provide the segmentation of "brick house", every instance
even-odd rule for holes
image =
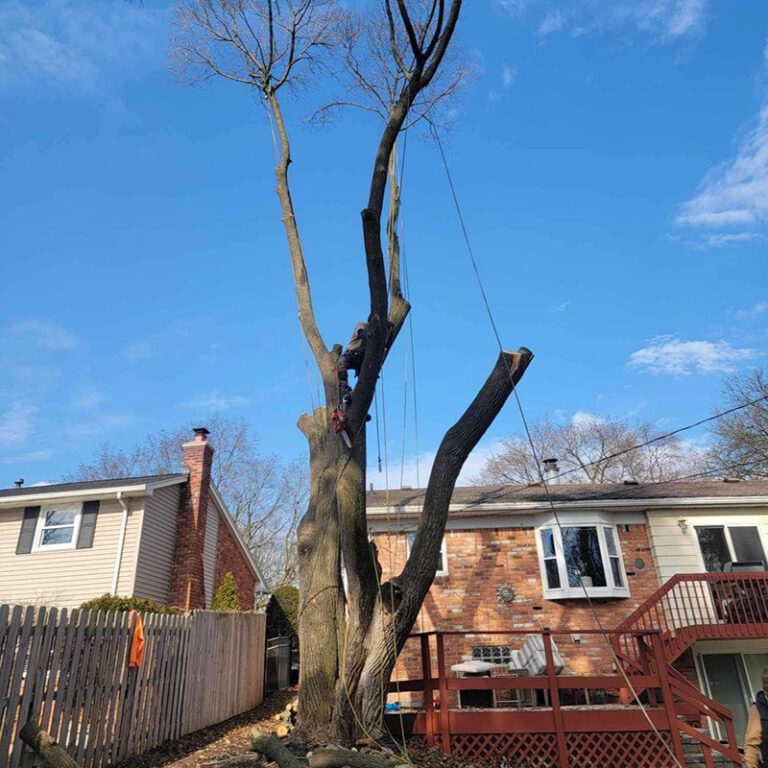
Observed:
[[[50,604],[72,608],[104,593],[145,598],[186,611],[208,608],[227,571],[234,572],[242,610],[253,610],[256,594],[267,589],[256,564],[210,476],[214,449],[207,441],[208,430],[199,427],[193,440],[183,445],[182,467],[179,473],[0,490],[0,603]]]
[[[706,695],[732,709],[737,733],[743,734],[749,704],[760,685],[760,674],[768,659],[768,481],[680,481],[660,484],[552,485],[547,496],[543,488],[519,486],[456,488],[451,505],[438,572],[413,631],[483,630],[499,634],[446,638],[446,664],[452,666],[473,658],[506,666],[526,638],[514,631],[551,629],[567,674],[604,675],[615,673],[616,651],[622,664],[631,662],[599,634],[579,634],[593,629],[660,629],[667,661]],[[368,493],[368,520],[386,579],[400,572],[423,504],[424,490],[405,490]],[[419,666],[416,646],[406,646],[398,674]]]

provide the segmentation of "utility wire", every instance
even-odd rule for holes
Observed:
[[[434,125],[430,120],[430,128],[438,146],[472,265],[489,319],[501,353],[504,360],[504,350],[497,327],[479,271],[462,213],[440,137]],[[675,763],[680,768],[685,768],[668,744],[647,712],[620,661],[600,620],[585,583],[579,578],[586,599],[596,624],[618,669],[651,728]],[[513,385],[513,391],[535,463],[539,471],[541,482],[545,490],[550,507],[558,528],[562,534],[563,527],[549,491],[546,479],[541,470],[537,453],[511,371],[507,365],[508,374]]]

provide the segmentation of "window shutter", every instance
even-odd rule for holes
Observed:
[[[16,554],[27,554],[31,552],[40,511],[40,506],[32,506],[24,508],[24,515],[16,550]]]
[[[100,502],[97,500],[84,502],[82,509],[80,525],[77,544],[77,549],[90,548],[93,546],[94,535]]]

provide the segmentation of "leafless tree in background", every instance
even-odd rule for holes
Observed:
[[[688,450],[677,437],[664,438],[638,449],[632,447],[645,443],[661,434],[651,423],[634,423],[621,419],[603,419],[586,417],[573,423],[558,424],[547,418],[529,426],[539,461],[551,457],[557,458],[562,483],[613,483],[631,479],[640,482],[659,482],[690,475],[705,470],[705,459],[699,452]],[[501,449],[487,460],[479,475],[472,480],[477,484],[523,484],[538,483],[541,479],[540,468],[536,465],[527,436],[521,433],[503,441]]]
[[[175,62],[188,80],[219,76],[257,89],[276,129],[279,158],[275,174],[292,269],[301,326],[323,380],[326,405],[300,417],[298,425],[310,444],[310,500],[298,529],[301,662],[298,721],[292,736],[297,740],[351,744],[361,736],[381,735],[388,685],[395,660],[411,630],[435,574],[451,496],[465,459],[490,425],[533,357],[528,349],[503,353],[467,411],[445,435],[433,464],[421,518],[408,561],[399,577],[381,585],[379,563],[369,542],[365,503],[366,419],[384,362],[411,309],[400,284],[400,253],[393,238],[400,192],[393,183],[395,145],[402,130],[455,79],[438,86],[461,9],[462,0],[384,0],[356,5],[349,13],[329,0],[187,0],[176,8]],[[367,104],[382,117],[383,127],[373,141],[371,181],[362,213],[362,235],[367,276],[369,303],[367,347],[352,401],[345,414],[351,449],[332,430],[331,415],[340,402],[336,367],[342,346],[325,342],[316,321],[304,253],[287,172],[293,159],[282,103],[284,89],[318,82],[316,76],[345,73],[357,79],[354,102]],[[387,202],[390,208],[384,234],[382,224]],[[361,318],[349,317],[350,329]],[[342,578],[342,561],[346,575],[346,592]]]
[[[739,477],[768,477],[768,398],[754,404],[723,417],[715,422],[712,430],[714,439],[710,458],[713,464],[721,469],[722,473]],[[768,397],[768,369],[758,369],[726,380],[723,389],[722,411]]]
[[[298,576],[295,537],[299,518],[306,508],[308,496],[308,475],[304,461],[296,461],[286,464],[276,455],[261,455],[246,420],[213,414],[202,421],[211,432],[210,442],[214,449],[212,479],[221,493],[247,544],[259,563],[264,577],[271,587],[295,582]],[[181,466],[182,444],[190,439],[192,426],[200,426],[196,423],[150,435],[141,443],[128,451],[106,444],[102,445],[93,462],[80,465],[77,470],[65,476],[64,481],[93,480],[179,472]]]

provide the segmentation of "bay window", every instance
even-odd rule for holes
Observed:
[[[615,526],[602,524],[581,524],[577,525],[546,525],[538,529],[538,539],[544,596],[550,599],[573,598],[585,598],[585,592],[591,597],[628,597],[628,590]]]

